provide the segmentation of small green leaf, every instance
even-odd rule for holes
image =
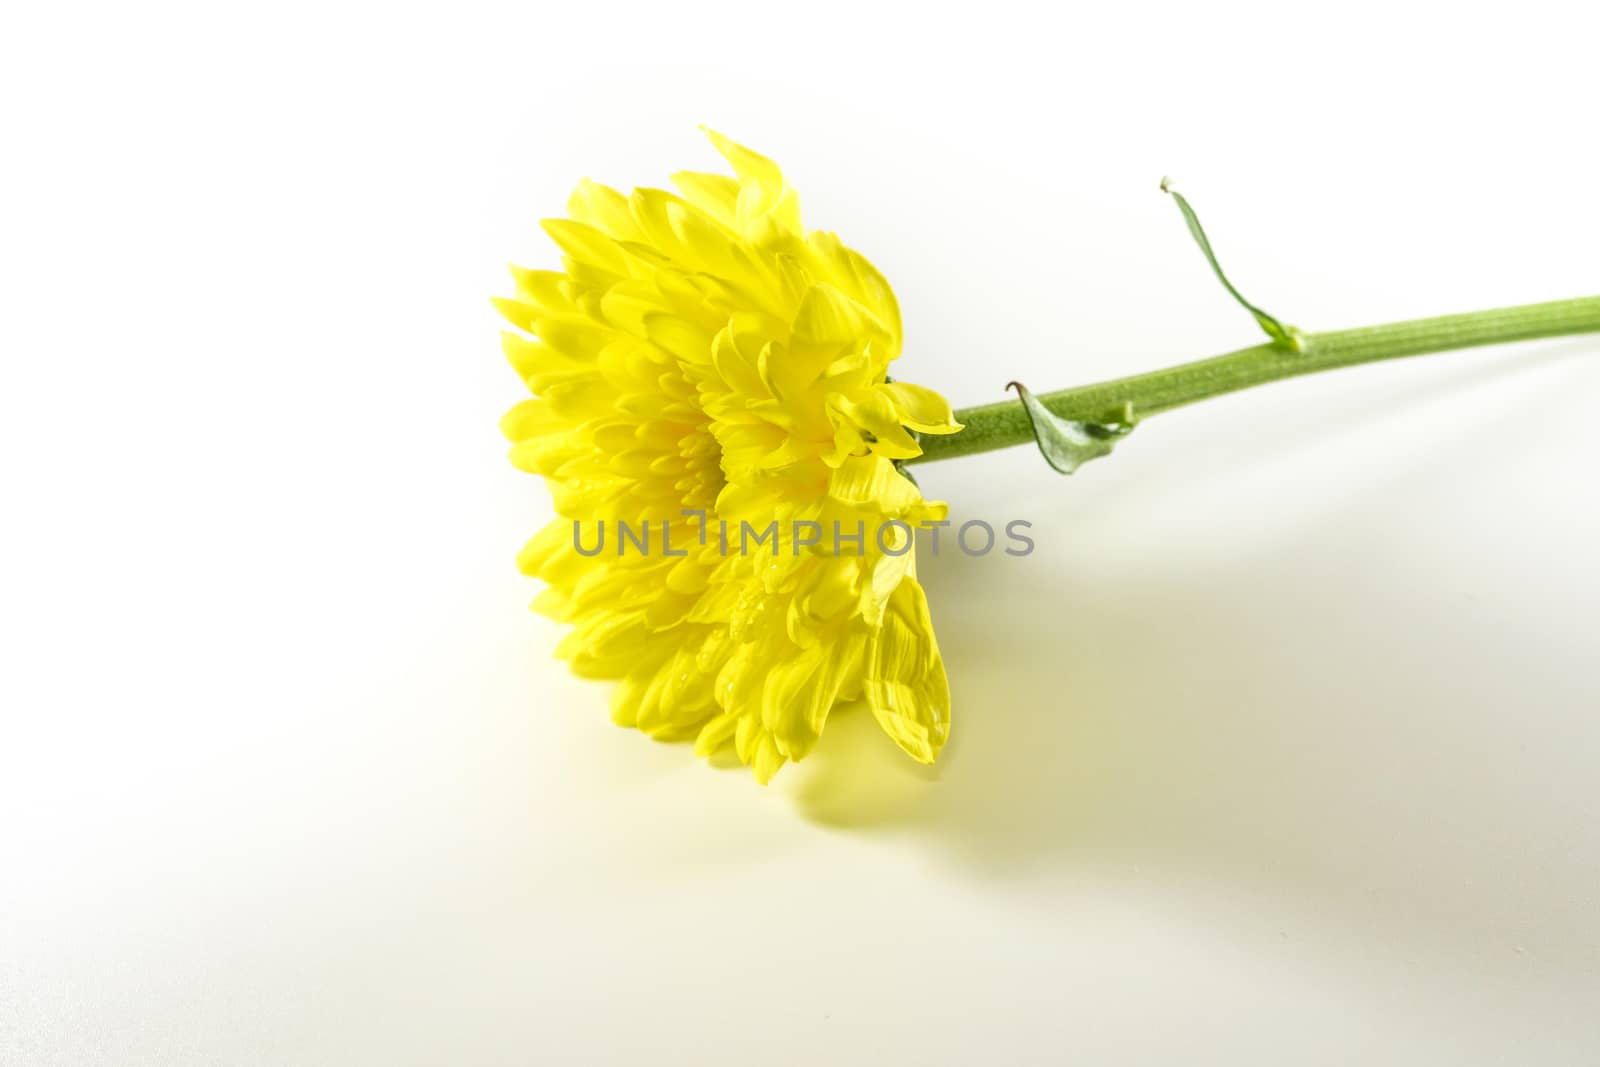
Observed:
[[[1123,422],[1096,422],[1067,420],[1051,412],[1021,383],[1013,381],[1006,386],[1016,390],[1022,402],[1041,453],[1052,468],[1063,474],[1071,474],[1086,462],[1109,454],[1117,440],[1132,431],[1134,422],[1131,407],[1124,410]]]
[[[1268,336],[1274,340],[1285,344],[1295,351],[1301,351],[1301,335],[1295,328],[1286,326],[1273,316],[1250,302],[1238,291],[1225,275],[1197,216],[1185,198],[1172,186],[1171,179],[1163,178],[1161,184],[1162,191],[1171,195],[1179,208],[1189,231],[1206,258],[1216,277],[1237,302],[1249,312]]]

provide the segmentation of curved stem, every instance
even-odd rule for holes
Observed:
[[[1222,394],[1281,379],[1363,363],[1531,339],[1600,332],[1600,296],[1596,296],[1460,314],[1337,331],[1303,334],[1303,348],[1298,353],[1279,343],[1264,344],[1162,370],[1039,395],[1039,400],[1057,416],[1078,421],[1111,422],[1125,419],[1130,407],[1135,420]],[[922,455],[901,462],[918,463],[999,449],[1033,441],[1033,432],[1020,400],[1010,400],[956,411],[964,430],[948,436],[923,435]]]

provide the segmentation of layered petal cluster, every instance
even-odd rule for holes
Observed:
[[[831,234],[803,229],[797,195],[774,162],[711,132],[735,176],[683,172],[672,178],[680,193],[638,188],[630,195],[584,181],[568,202],[569,217],[543,223],[563,254],[563,271],[514,270],[517,294],[495,304],[518,331],[504,334],[505,353],[532,393],[503,418],[514,464],[547,480],[558,516],[524,548],[518,565],[547,584],[534,607],[572,628],[556,651],[582,676],[616,679],[613,720],[663,739],[691,739],[704,755],[730,744],[761,782],[813,750],[836,703],[863,699],[885,731],[913,758],[931,763],[949,732],[949,694],[910,540],[921,522],[943,520],[946,506],[926,500],[895,462],[920,454],[917,435],[957,431],[947,401],[931,390],[887,377],[902,345],[896,298],[878,270]]]

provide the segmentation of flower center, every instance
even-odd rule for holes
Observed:
[[[678,441],[678,479],[674,484],[686,509],[712,511],[718,495],[726,483],[721,466],[721,449],[710,430],[709,421],[698,425]]]

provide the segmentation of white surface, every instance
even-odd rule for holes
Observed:
[[[1470,6],[1137,4],[1070,18],[992,3],[944,17],[874,14],[864,5],[657,4],[650,10],[481,6],[37,6],[5,15],[3,223],[6,663],[0,774],[0,1062],[10,1065],[709,1063],[1593,1063],[1600,1058],[1600,690],[1595,619],[1600,602],[1600,348],[1592,339],[1483,351],[1292,382],[1161,418],[1070,482],[1023,449],[925,469],[922,485],[966,517],[1029,517],[1041,546],[1031,558],[923,561],[955,698],[955,737],[937,774],[920,774],[856,716],[833,722],[819,754],[768,788],[607,724],[603,689],[564,675],[511,557],[546,514],[542,488],[507,465],[494,424],[520,387],[499,359],[487,296],[509,290],[501,264],[555,262],[536,225],[584,174],[626,187],[716,162],[694,127],[703,120],[773,155],[792,172],[808,217],[870,255],[897,285],[909,328],[904,374],[967,404],[997,399],[1009,377],[1049,389],[1252,344],[1252,324],[1215,286],[1156,182],[1169,172],[1193,198],[1239,286],[1266,307],[1312,330],[1600,291],[1593,20],[1577,2],[1470,14]]]

